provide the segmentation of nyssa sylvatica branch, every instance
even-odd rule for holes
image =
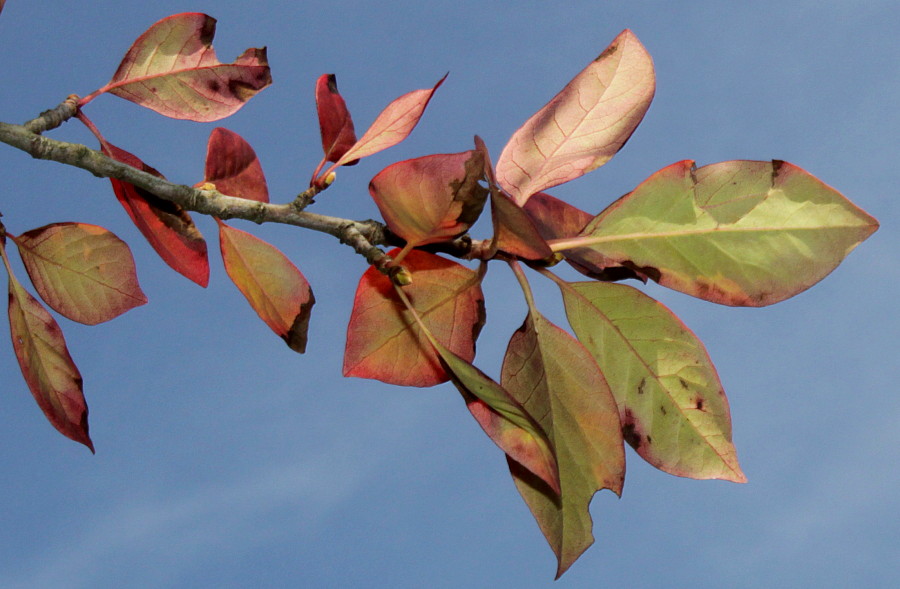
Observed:
[[[402,241],[393,236],[382,223],[372,220],[358,221],[313,213],[302,210],[304,204],[311,201],[308,195],[302,194],[288,204],[264,203],[226,195],[214,190],[208,190],[177,184],[122,163],[84,145],[56,140],[42,136],[43,132],[54,129],[77,114],[77,96],[72,95],[58,106],[21,125],[0,122],[0,141],[23,151],[38,159],[49,160],[87,170],[96,176],[113,178],[130,183],[161,198],[175,203],[187,210],[224,219],[239,218],[259,223],[281,223],[330,234],[349,246],[384,273],[392,276],[400,270],[377,245],[403,245]],[[456,255],[464,254],[457,246]]]

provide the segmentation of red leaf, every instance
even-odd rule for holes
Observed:
[[[220,246],[225,267],[229,276],[263,321],[294,350],[300,353],[306,352],[307,333],[311,310],[315,300],[306,278],[276,247],[248,233],[231,227],[220,221]]]
[[[220,64],[211,45],[217,20],[202,13],[181,13],[158,21],[139,37],[129,49],[112,79],[107,85],[80,101],[82,106],[101,93],[108,92],[173,118],[205,122],[218,120],[234,113],[260,91],[272,83],[265,49],[249,48],[231,64]]]
[[[336,163],[357,141],[352,120],[344,100],[338,92],[335,74],[324,74],[317,80],[316,89],[316,103],[325,160]],[[349,162],[343,165],[350,165],[356,162]]]
[[[371,266],[363,275],[358,286],[350,319],[343,368],[343,375],[381,380],[390,384],[424,387],[446,382],[449,378],[434,349],[421,333],[414,319],[396,293],[391,280]],[[404,267],[411,272],[413,283],[403,288],[422,317],[423,321],[439,342],[465,361],[472,361],[475,353],[475,340],[484,322],[484,302],[477,273],[455,262],[418,250],[411,250],[403,261]],[[395,255],[399,250],[395,249],[388,255]]]
[[[81,376],[69,353],[62,333],[57,323],[41,304],[22,287],[12,274],[4,249],[0,246],[0,251],[9,276],[9,305],[8,310],[13,347],[24,378],[32,394],[48,420],[63,435],[87,446],[93,453],[94,449],[88,433],[88,410],[83,394]]]
[[[580,73],[558,94],[515,132],[501,154],[496,167],[499,184],[522,206],[532,194],[569,181],[597,168],[607,162],[625,143],[644,116],[655,91],[655,78],[651,58],[633,33],[625,29],[600,56]]]
[[[266,180],[260,163],[254,150],[240,135],[222,127],[217,127],[211,132],[208,143],[205,167],[205,181],[213,183],[218,191],[228,195],[261,202],[269,202],[269,198]]]
[[[379,115],[362,137],[336,162],[336,166],[346,165],[355,160],[372,155],[395,145],[404,140],[418,123],[433,94],[446,78],[446,75],[430,89],[417,90],[406,94],[391,102]]]
[[[478,183],[483,177],[484,165],[480,154],[474,150],[461,153],[432,155],[396,163],[384,169],[373,178],[369,186],[369,191],[390,230],[405,240],[408,246],[421,245],[449,240],[467,231],[481,213],[488,191]]]
[[[550,258],[553,254],[552,250],[538,231],[529,215],[507,195],[500,191],[494,191],[491,197],[492,216],[494,227],[494,243],[497,248],[510,254],[529,260],[542,260]]]
[[[154,249],[170,267],[201,286],[207,286],[209,278],[209,268],[206,243],[187,212],[174,203],[167,201],[129,183],[110,178],[117,198],[132,220]],[[132,154],[104,141],[101,145],[102,152],[116,160],[162,178],[161,174]]]
[[[91,325],[112,319],[137,306],[145,304],[147,300],[138,283],[132,255],[127,245],[112,233],[101,227],[77,223],[56,223],[29,231],[18,237],[10,236],[16,244],[32,282],[40,295],[49,306],[71,320]]]

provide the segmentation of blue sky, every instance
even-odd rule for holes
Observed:
[[[813,173],[880,220],[882,228],[821,284],[789,301],[763,309],[728,309],[649,285],[646,290],[672,308],[705,342],[730,398],[738,454],[749,484],[683,480],[653,470],[630,451],[624,495],[598,494],[592,505],[597,542],[556,585],[560,587],[812,587],[891,586],[899,583],[900,417],[896,288],[900,286],[897,187],[900,7],[894,2],[566,2],[340,2],[94,1],[61,11],[58,3],[9,1],[0,18],[5,88],[0,99],[0,120],[21,123],[73,93],[85,95],[108,81],[129,44],[155,20],[182,11],[204,11],[220,20],[215,45],[224,62],[251,46],[268,45],[275,84],[222,124],[246,137],[262,159],[274,201],[286,201],[303,188],[321,153],[312,92],[317,75],[334,72],[360,130],[392,99],[450,74],[409,141],[339,173],[338,182],[318,200],[316,212],[362,219],[377,215],[365,186],[378,170],[398,159],[469,149],[476,132],[497,155],[509,135],[626,27],[634,31],[654,57],[659,84],[654,104],[625,149],[599,171],[550,192],[595,213],[653,172],[677,160],[785,159]],[[213,256],[211,285],[204,291],[163,266],[131,225],[104,180],[0,146],[3,221],[14,234],[54,221],[80,221],[107,226],[131,245],[149,304],[97,328],[59,320],[84,379],[97,455],[61,437],[45,422],[22,381],[9,342],[0,342],[4,427],[0,432],[0,587],[549,587],[556,561],[509,478],[502,455],[480,431],[450,385],[414,390],[341,377],[341,354],[353,293],[365,262],[329,237],[269,226],[254,231],[288,253],[311,281],[317,297],[307,355],[295,355],[259,322]],[[190,184],[200,180],[207,136],[214,125],[173,121],[108,95],[85,109],[111,142],[137,154],[173,180]],[[487,279],[488,326],[479,343],[478,364],[495,376],[510,333],[522,322],[525,308],[509,274],[500,268]],[[533,279],[542,311],[560,320],[561,309],[553,288]],[[50,136],[93,144],[87,132],[73,121]],[[200,228],[214,245],[215,225],[201,218]]]

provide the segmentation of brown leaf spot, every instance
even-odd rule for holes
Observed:
[[[637,394],[639,395],[643,395],[646,383],[646,378],[642,378],[637,388]]]
[[[679,377],[678,379],[680,384],[682,388],[686,390],[689,389],[689,384],[683,378]]]
[[[660,408],[661,414],[665,416],[666,414],[667,416],[667,411],[664,406],[661,405]]]
[[[622,421],[622,432],[624,440],[635,449],[639,448],[642,442],[641,434],[637,430],[637,426],[634,420],[634,416],[630,411],[626,410],[625,414]]]
[[[635,272],[639,277],[644,276],[658,283],[661,278],[661,273],[657,268],[650,266],[639,266],[630,261],[625,261],[621,263],[623,267],[628,268]]]
[[[604,52],[599,55],[594,61],[600,61],[600,60],[613,54],[618,50],[618,45],[612,44],[604,50]]]
[[[221,85],[218,80],[208,80],[207,87],[211,93],[216,94],[221,90]]]
[[[698,398],[695,402],[695,406],[697,410],[702,411],[703,411],[704,403],[703,399]]]

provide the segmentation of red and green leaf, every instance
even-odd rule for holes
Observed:
[[[127,245],[112,233],[101,227],[78,223],[56,223],[29,231],[17,237],[11,236],[16,245],[33,284],[43,300],[52,308],[71,320],[91,325],[110,320],[137,306],[145,304],[147,300],[138,283],[132,255]]]
[[[519,492],[527,503],[558,560],[557,578],[593,543],[592,522],[588,507],[594,494],[600,489],[609,489],[620,496],[625,476],[625,461],[622,434],[617,406],[604,377],[593,358],[577,340],[532,308],[523,325],[511,338],[503,363],[501,383],[525,408],[530,415],[537,416],[554,449],[559,471],[560,489],[557,493],[514,463],[510,462],[510,469]]]
[[[440,360],[438,354],[422,334],[412,315],[398,296],[390,279],[371,266],[362,276],[357,289],[348,329],[343,368],[343,375],[380,380],[390,384],[425,387],[445,382],[450,378]],[[465,361],[471,361],[475,354],[475,340],[484,322],[484,301],[478,273],[455,262],[418,250],[413,250],[403,259],[403,266],[411,273],[413,282],[404,288],[425,324],[439,342]],[[394,255],[400,251],[395,249],[388,255]]]
[[[739,306],[765,306],[799,294],[826,276],[859,244],[878,228],[877,221],[830,187],[798,167],[785,162],[730,161],[697,168],[688,159],[658,171],[595,218],[577,238],[556,241],[552,247],[557,251],[574,247],[588,247],[617,264],[628,266],[671,288],[716,303]]]
[[[335,74],[324,74],[317,80],[315,96],[325,161],[332,162],[338,162],[348,150],[356,144],[357,140],[352,119],[343,97],[339,94]],[[348,162],[343,165],[350,165],[356,162]]]
[[[335,164],[335,166],[349,165],[353,161],[375,154],[399,143],[406,138],[417,124],[435,91],[446,80],[446,75],[430,89],[417,90],[406,94],[394,100],[382,111],[361,138],[349,149],[342,156]]]
[[[655,74],[650,56],[632,32],[625,29],[597,59],[580,73],[558,94],[515,132],[501,154],[496,169],[499,184],[522,206],[532,194],[574,179],[603,165],[623,146],[642,119],[652,99],[655,89]]]
[[[116,72],[108,84],[80,101],[80,107],[98,95],[107,92],[136,103],[169,117],[204,122],[215,121],[233,114],[260,91],[269,86],[272,80],[267,60],[265,48],[249,48],[231,64],[223,64],[218,61],[212,43],[216,27],[216,20],[208,15],[197,13],[182,13],[165,18],[157,22],[138,38],[129,49]]]
[[[61,330],[56,322],[40,303],[24,289],[14,276],[9,265],[5,249],[0,245],[0,254],[7,269],[9,281],[9,303],[8,310],[13,347],[24,378],[34,398],[50,423],[63,435],[86,446],[93,452],[94,448],[88,432],[88,409],[83,395],[82,378],[69,353]]]
[[[384,169],[371,180],[369,191],[389,229],[407,242],[407,247],[450,240],[467,231],[481,213],[487,196],[487,190],[478,183],[483,177],[484,164],[478,151],[469,151],[461,153],[432,155],[399,162]]]
[[[721,479],[744,483],[746,479],[739,466],[733,442],[729,407],[718,376],[702,342],[663,305],[630,286],[600,282],[560,283],[568,319],[578,338],[591,353],[605,376],[618,405],[624,438],[647,462],[664,471],[675,475],[700,479]]]
[[[205,182],[213,183],[218,191],[228,195],[261,202],[269,202],[269,198],[266,179],[255,151],[240,135],[222,127],[217,127],[211,133],[208,141],[205,165]]]
[[[310,314],[315,300],[307,280],[282,252],[270,244],[248,233],[231,227],[219,220],[221,250],[224,264],[228,275],[263,321],[294,350],[300,353],[305,352]]]
[[[129,183],[110,178],[116,196],[134,223],[153,248],[168,265],[189,279],[204,287],[209,283],[209,267],[206,243],[187,212],[176,204],[158,197]],[[102,152],[116,160],[163,179],[161,174],[132,154],[104,141],[100,144]]]

